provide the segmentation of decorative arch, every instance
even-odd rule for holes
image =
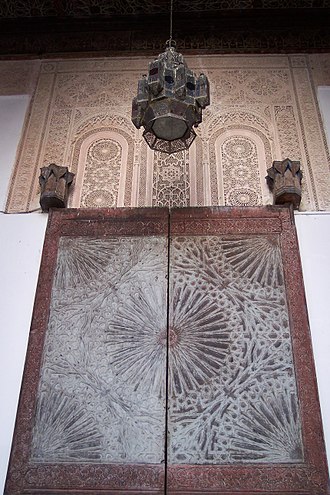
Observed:
[[[69,204],[73,207],[111,207],[130,206],[131,196],[133,164],[133,139],[121,129],[107,128],[90,129],[76,140],[73,153],[72,168],[76,176],[75,187]]]
[[[271,203],[272,199],[265,180],[266,173],[268,164],[271,163],[270,147],[253,129],[245,128],[237,129],[233,128],[217,134],[219,135],[212,141],[210,146],[214,148],[215,157],[217,182],[217,193],[219,202],[227,206],[256,206],[264,204]]]
[[[73,134],[76,140],[91,130],[105,127],[112,128],[119,130],[124,132],[133,138],[135,133],[135,130],[127,116],[119,113],[117,114],[113,114],[96,112],[91,115],[90,113],[87,117],[77,116],[76,121],[73,127]]]
[[[211,199],[211,204],[215,205],[219,204],[230,206],[254,206],[271,203],[272,199],[265,180],[267,168],[271,166],[274,154],[274,144],[271,132],[266,122],[255,115],[242,112],[238,112],[220,116],[209,123],[209,127],[213,129],[209,142],[210,185]]]
[[[271,121],[266,119],[264,116],[256,112],[239,110],[225,113],[218,113],[207,119],[206,126],[206,131],[209,136],[212,136],[219,129],[224,127],[233,126],[239,127],[245,125],[260,131],[270,140],[272,140],[275,132]]]

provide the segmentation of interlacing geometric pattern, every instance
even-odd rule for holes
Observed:
[[[142,462],[159,463],[164,458],[165,406],[169,406],[168,427],[168,461],[175,464],[294,463],[303,461],[300,414],[296,387],[288,312],[279,242],[276,234],[250,236],[213,236],[173,237],[170,250],[169,287],[169,313],[167,309],[167,239],[159,237],[61,238],[39,388],[31,457],[34,462]],[[168,391],[165,386],[168,360]]]
[[[121,154],[122,152],[120,144],[114,140],[109,138],[95,141],[88,150],[82,191],[81,203],[81,207],[96,207],[100,206],[109,207],[113,207],[117,205],[117,201],[121,164]]]
[[[170,444],[169,459],[171,463],[216,464],[256,462],[287,463],[301,462],[303,457],[300,418],[292,355],[288,313],[280,254],[277,236],[181,237],[174,239],[172,247],[171,315],[178,322],[171,329],[174,335],[170,341],[170,392],[169,434]]]
[[[158,206],[167,207],[180,207],[189,206],[190,202],[189,201],[190,192],[189,183],[189,156],[187,151],[181,151],[174,154],[168,155],[164,153],[156,153],[154,163],[153,194],[153,204]]]
[[[256,145],[251,139],[241,136],[234,136],[228,139],[222,144],[221,151],[221,156],[223,175],[223,182],[225,194],[225,204],[229,206],[253,206],[262,204],[262,200],[260,184],[261,184],[258,163],[258,157]]]
[[[60,242],[41,377],[31,456],[34,462],[120,462],[124,463],[143,462],[160,463],[164,456],[165,393],[160,394],[160,384],[165,382],[165,370],[166,348],[160,338],[160,331],[166,331],[166,303],[167,239],[152,237],[137,238],[121,237],[106,239],[64,238]]]

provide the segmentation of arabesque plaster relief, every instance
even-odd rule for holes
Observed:
[[[303,174],[301,210],[330,210],[330,158],[316,96],[316,86],[330,84],[330,55],[192,56],[186,57],[187,64],[197,73],[204,72],[209,78],[211,90],[211,105],[204,113],[203,122],[197,130],[198,136],[188,151],[170,155],[152,152],[147,146],[140,130],[136,130],[130,120],[131,100],[135,94],[137,81],[147,69],[150,58],[108,58],[22,62],[0,62],[0,69],[5,75],[0,84],[0,92],[30,92],[36,79],[36,85],[17,157],[6,208],[8,212],[30,211],[38,207],[38,178],[41,167],[54,163],[66,166],[77,175],[68,205],[75,207],[227,205],[232,206],[254,206],[272,204],[272,196],[266,185],[265,176],[273,161],[287,158],[300,161]],[[22,65],[28,81],[23,86],[18,63]]]

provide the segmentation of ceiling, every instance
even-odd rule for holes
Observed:
[[[0,7],[0,17],[5,18],[31,17],[72,16],[77,18],[95,16],[106,16],[152,14],[158,14],[162,12],[169,12],[170,8],[170,0],[67,0],[1,0]],[[172,3],[174,12],[196,12],[250,9],[285,9],[292,8],[297,9],[330,8],[330,0],[176,0]]]
[[[158,50],[162,51],[166,40],[169,36],[169,20],[170,0],[0,0],[0,58],[39,57],[92,53],[96,55],[153,53]],[[249,53],[318,52],[330,51],[330,0],[173,0],[173,34],[179,50],[192,53]]]

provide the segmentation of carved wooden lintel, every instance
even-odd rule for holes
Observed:
[[[75,174],[69,172],[68,167],[63,166],[59,166],[53,163],[52,162],[49,166],[41,168],[41,174],[39,177],[39,182],[41,190],[40,204],[43,211],[48,211],[51,207],[62,208],[66,208],[67,203],[69,188],[73,180]]]
[[[300,169],[300,161],[292,161],[288,158],[281,161],[274,161],[271,167],[267,171],[268,174],[266,178],[268,186],[273,193],[274,200],[274,204],[277,205],[289,203],[292,204],[295,209],[298,209],[301,201],[301,190],[302,172]]]

